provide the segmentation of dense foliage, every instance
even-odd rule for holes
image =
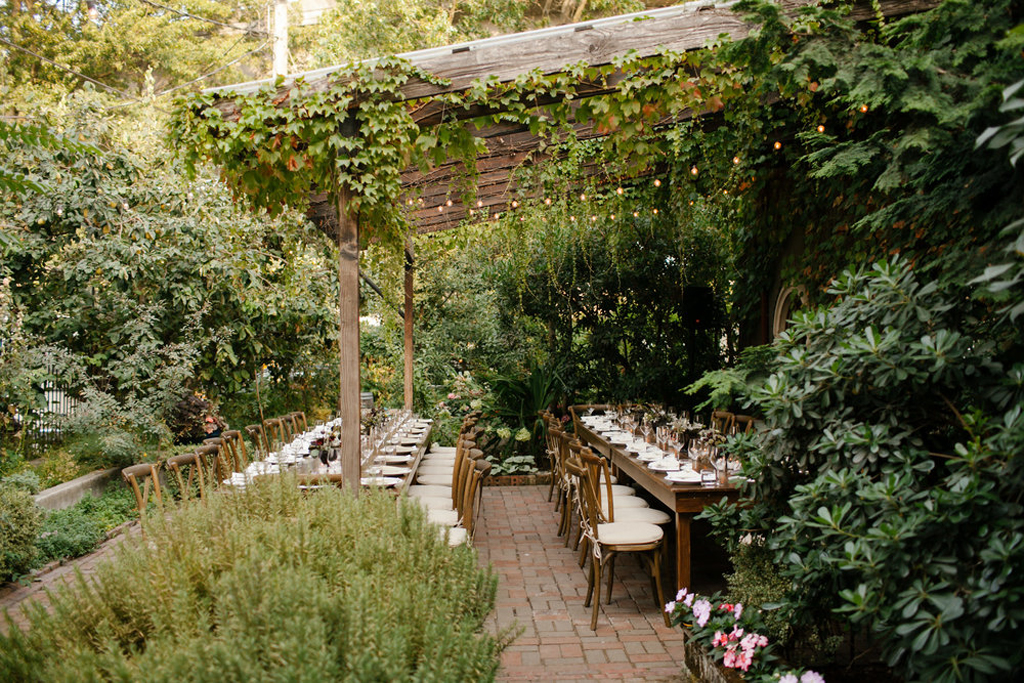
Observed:
[[[495,576],[477,567],[476,555],[466,547],[451,549],[416,506],[397,506],[389,494],[353,496],[332,488],[306,496],[285,476],[235,495],[213,497],[204,504],[187,507],[168,520],[160,512],[145,519],[146,540],[127,541],[114,562],[99,568],[88,585],[56,594],[51,611],[32,609],[30,630],[0,637],[0,679],[31,681],[67,681],[114,675],[123,679],[245,680],[491,680],[498,667],[499,642],[482,632],[483,620],[494,604]]]
[[[38,552],[35,545],[36,535],[42,523],[42,514],[35,504],[30,492],[15,483],[0,483],[0,583],[25,573],[35,565]]]

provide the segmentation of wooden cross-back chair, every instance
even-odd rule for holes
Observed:
[[[264,431],[268,444],[268,449],[271,451],[279,449],[283,444],[287,442],[285,435],[285,429],[283,422],[280,418],[272,418],[264,421],[263,424]]]
[[[261,424],[252,424],[243,428],[245,432],[253,444],[254,452],[254,459],[264,459],[269,455],[270,449],[266,434]]]
[[[612,409],[611,404],[577,404],[570,406],[569,411],[572,418],[573,425],[575,433],[579,433],[580,418],[582,414],[586,414],[592,410],[599,410],[604,413]]]
[[[597,498],[596,486],[592,479],[588,468],[573,457],[566,461],[567,472],[576,480],[581,512],[581,534],[586,537],[591,559],[588,575],[588,589],[585,606],[592,606],[591,630],[596,630],[600,600],[602,575],[606,568],[608,572],[607,603],[611,602],[615,557],[622,552],[637,552],[650,571],[652,588],[658,610],[662,612],[666,627],[670,625],[669,616],[663,611],[664,599],[661,582],[661,561],[664,533],[659,525],[642,522],[602,522],[600,503]]]
[[[473,463],[466,476],[466,482],[462,494],[463,498],[460,513],[459,526],[448,530],[448,543],[453,546],[472,542],[476,529],[476,522],[479,508],[477,500],[478,494],[482,493],[482,482],[489,474],[492,467],[491,463],[482,458],[470,461]]]
[[[249,463],[248,455],[241,432],[237,430],[229,430],[222,433],[222,436],[225,453],[230,459],[233,471],[238,472],[244,472]]]
[[[737,414],[733,416],[733,425],[737,433],[747,433],[753,431],[756,420],[753,416]]]
[[[711,413],[710,427],[712,428],[721,434],[728,434],[733,422],[734,414],[727,411],[716,410]]]
[[[290,414],[294,427],[294,431],[296,434],[308,431],[308,423],[304,411],[295,411]]]
[[[194,452],[198,457],[203,472],[204,482],[209,490],[220,486],[224,479],[230,476],[230,472],[224,473],[224,466],[221,461],[221,446],[216,444],[209,444],[198,447]]]
[[[162,497],[159,479],[159,464],[142,463],[127,467],[121,470],[122,478],[133,492],[141,518],[147,507],[151,490],[158,505],[162,505]],[[141,490],[139,485],[140,479],[142,483]]]
[[[166,462],[167,469],[173,474],[178,485],[179,495],[182,500],[187,500],[192,497],[194,488],[198,489],[199,498],[205,501],[206,493],[206,476],[204,472],[205,467],[202,456],[194,452],[170,457]]]

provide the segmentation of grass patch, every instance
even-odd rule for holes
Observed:
[[[101,566],[90,581],[54,594],[51,613],[34,604],[28,611],[30,628],[0,637],[0,680],[45,681],[116,680],[236,681],[413,680],[419,681],[492,680],[499,665],[500,641],[482,631],[483,620],[493,607],[497,579],[491,571],[478,568],[475,553],[469,548],[450,549],[416,506],[398,506],[387,493],[364,493],[357,499],[333,488],[301,495],[290,476],[269,479],[241,494],[214,495],[204,504],[188,504],[171,515],[153,514],[144,519],[145,539],[125,541],[114,561]]]

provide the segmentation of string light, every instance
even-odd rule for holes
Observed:
[[[443,213],[444,207],[442,206],[438,206],[437,209],[439,213]]]
[[[513,200],[511,204],[512,208],[517,208],[519,204],[518,205],[518,201],[514,200]]]
[[[477,203],[476,202],[478,208],[481,208],[483,205],[482,200],[478,200]]]
[[[495,220],[500,220],[502,215],[500,212],[495,214]]]
[[[816,128],[819,133],[823,133],[825,132],[825,128],[824,125],[820,125]]]
[[[862,113],[867,113],[868,111],[868,105],[864,104],[862,104],[858,110]]]
[[[655,179],[654,182],[654,186],[656,187],[660,187],[661,185],[661,180],[659,179]]]
[[[640,217],[639,216],[639,212],[638,211],[634,211],[633,213],[633,217],[636,218]]]
[[[551,198],[545,198],[544,201],[545,205],[551,205],[552,201]]]
[[[591,217],[591,221],[594,222],[598,221],[597,220],[597,216],[596,215],[592,215]]]
[[[773,146],[775,150],[780,150],[783,144],[779,141],[775,141]]]
[[[610,217],[610,219],[614,221],[616,219],[616,215],[615,214],[611,214]]]
[[[740,159],[738,156],[734,156],[732,160],[732,162],[735,164],[733,165],[738,165],[740,163]]]
[[[571,222],[575,222],[576,221],[576,217],[574,215],[570,215],[570,217],[569,217]]]
[[[698,169],[695,165],[690,169],[691,175],[696,176],[698,175]]]
[[[654,208],[652,212],[655,215],[657,215],[659,212],[657,208]]]
[[[586,197],[585,193],[581,193],[579,197],[580,201],[586,201]]]
[[[624,190],[622,187],[618,187],[616,191],[619,196],[620,194],[620,196],[624,194]]]
[[[453,204],[452,199],[451,201],[450,199],[446,201],[446,206],[451,207]]]

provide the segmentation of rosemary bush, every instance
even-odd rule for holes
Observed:
[[[449,549],[415,506],[399,506],[386,494],[365,494],[356,499],[332,488],[303,497],[289,476],[260,483],[239,495],[215,495],[204,504],[191,504],[172,515],[157,514],[146,517],[144,541],[125,543],[114,561],[101,567],[90,581],[54,595],[51,615],[41,608],[30,610],[30,628],[0,637],[0,679],[28,681],[129,680],[246,681],[269,680],[492,680],[498,665],[499,642],[480,629],[493,604],[497,580],[489,570],[478,569],[475,554],[466,548]]]

